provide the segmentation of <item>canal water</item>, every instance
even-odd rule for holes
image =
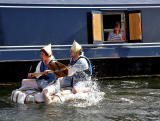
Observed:
[[[10,102],[10,95],[12,90],[18,88],[20,84],[11,84],[13,85],[7,84],[8,85],[2,84],[0,86],[0,121],[159,121],[160,119],[160,78],[156,77],[148,78],[129,78],[109,79],[105,79],[97,80],[97,84],[99,85],[99,89],[105,93],[104,97],[98,103],[94,103],[90,104],[83,101],[70,101],[63,104],[52,104],[48,105],[44,104],[18,104]]]

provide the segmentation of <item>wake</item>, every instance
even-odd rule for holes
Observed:
[[[85,84],[87,85],[85,85],[87,88],[87,92],[80,92],[76,94],[75,93],[73,97],[70,101],[69,99],[69,105],[71,105],[77,107],[85,107],[89,106],[98,105],[104,98],[105,93],[100,91],[100,87],[97,82],[96,80],[92,81],[86,81]],[[79,88],[83,88],[84,85],[81,85],[83,86]]]

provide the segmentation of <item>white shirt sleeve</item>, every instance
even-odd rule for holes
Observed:
[[[79,72],[85,70],[89,68],[88,65],[88,63],[86,59],[84,58],[80,58],[75,64],[68,68],[68,76],[72,76],[74,73]]]
[[[37,66],[36,69],[35,73],[40,73],[40,68],[42,61],[40,61]]]

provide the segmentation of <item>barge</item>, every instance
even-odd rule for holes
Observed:
[[[54,56],[60,61],[67,64],[70,57],[69,51],[73,40],[75,40],[82,45],[85,56],[91,59],[94,69],[94,74],[98,77],[134,75],[144,75],[159,74],[160,72],[159,68],[160,62],[160,43],[159,39],[160,27],[160,18],[159,14],[160,10],[160,1],[156,0],[149,0],[129,1],[121,0],[117,1],[103,0],[96,1],[96,0],[91,1],[87,0],[51,0],[28,1],[22,0],[1,0],[0,3],[0,65],[1,81],[19,81],[23,78],[27,77],[27,73],[34,70],[37,63],[40,60],[39,49],[51,42]],[[123,32],[124,41],[108,41],[109,32],[112,32],[114,28],[114,23],[118,21],[121,23],[121,32]]]

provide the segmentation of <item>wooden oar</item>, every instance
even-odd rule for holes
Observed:
[[[44,72],[40,72],[38,73],[31,73],[32,76],[40,76],[46,73]],[[49,73],[53,73],[53,71],[51,70],[49,71],[47,72]]]
[[[56,73],[66,70],[66,67],[65,69],[57,70],[54,71],[50,70],[46,71],[49,73],[54,73],[52,74]],[[30,73],[34,76],[40,76],[46,73],[44,72],[40,72],[38,73]]]
[[[53,73],[56,77],[57,78],[64,77],[68,75],[68,71],[67,67],[63,64],[57,61],[56,62],[52,62],[47,65],[49,69],[48,73]],[[41,72],[39,73],[31,73],[32,76],[40,76],[44,74],[45,74],[45,72]]]

